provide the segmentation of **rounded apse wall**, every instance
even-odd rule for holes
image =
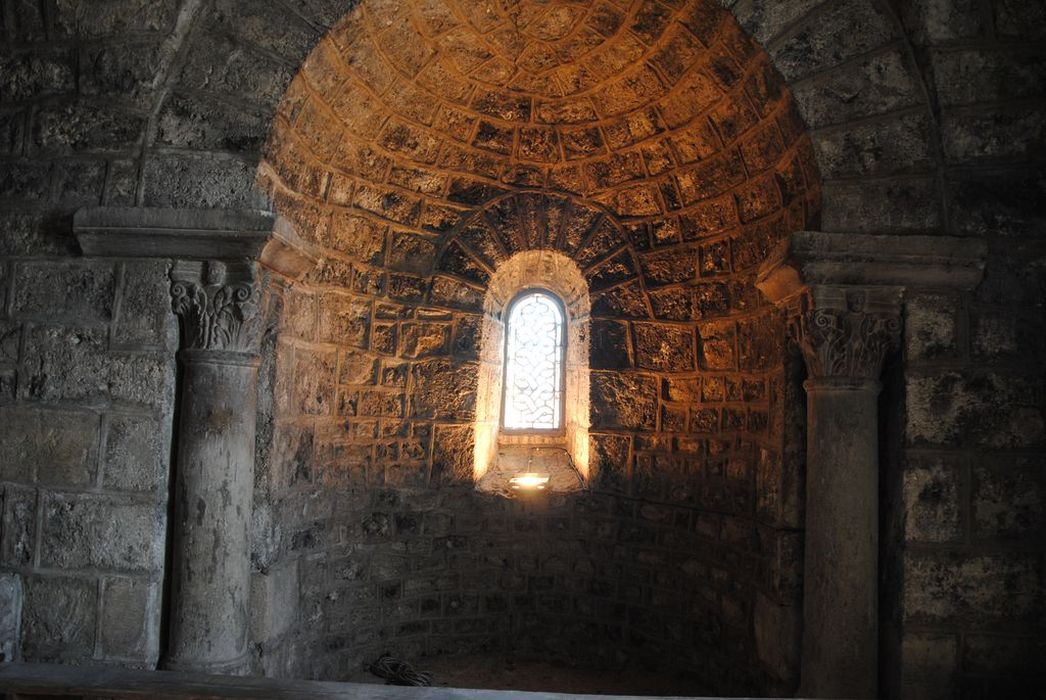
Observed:
[[[259,665],[271,673],[340,677],[386,650],[406,656],[476,650],[547,656],[594,664],[644,663],[688,673],[698,688],[720,692],[788,687],[797,672],[789,649],[799,586],[798,467],[785,458],[784,325],[751,284],[758,264],[778,241],[816,216],[821,189],[810,142],[768,57],[715,2],[372,2],[364,0],[318,44],[284,97],[258,177],[277,206],[323,259],[315,273],[285,294],[281,331],[271,353],[274,399],[257,500],[269,521],[255,561],[261,571],[289,567],[300,582],[302,624],[282,640],[258,638]],[[517,251],[545,249],[566,254],[584,274],[591,295],[589,491],[539,502],[508,501],[475,493],[472,484],[483,294],[502,260]]]

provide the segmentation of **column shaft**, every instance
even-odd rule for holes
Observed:
[[[238,673],[245,670],[247,658],[249,575],[249,531],[253,484],[257,391],[257,358],[251,354],[208,350],[185,350],[180,355],[183,368],[180,428],[178,435],[173,524],[173,566],[168,645],[163,666],[168,669],[216,673]]]
[[[808,434],[804,584],[804,606],[805,612],[802,663],[802,694],[812,697],[875,697],[877,693],[878,609],[878,460],[877,399],[880,384],[871,380],[817,379],[806,382],[808,401]]]

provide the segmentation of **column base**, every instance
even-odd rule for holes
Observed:
[[[249,655],[245,653],[236,658],[223,661],[218,661],[163,659],[159,665],[160,669],[168,671],[200,673],[204,674],[238,676],[246,675],[249,670]]]

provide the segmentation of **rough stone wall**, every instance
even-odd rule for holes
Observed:
[[[886,456],[885,603],[884,689],[896,697],[989,697],[1029,694],[1038,682],[1036,660],[1042,658],[1044,495],[1043,311],[1046,270],[1043,152],[1046,18],[1041,3],[980,0],[948,2],[925,0],[903,3],[758,3],[739,1],[731,8],[785,76],[813,138],[824,180],[823,231],[910,232],[984,237],[991,247],[985,281],[977,291],[961,296],[914,289],[906,302],[906,337],[886,422],[897,428],[886,443],[896,451]]]
[[[1043,92],[1042,7],[1033,0],[916,0],[902,4],[881,0],[739,0],[725,4],[781,71],[812,137],[824,182],[821,229],[829,231],[912,232],[985,236],[992,246],[986,283],[968,298],[941,298],[930,291],[914,295],[908,316],[910,344],[941,331],[949,351],[933,359],[907,348],[917,373],[901,381],[907,400],[908,461],[899,483],[908,484],[897,517],[903,523],[952,522],[948,506],[924,518],[924,505],[938,497],[958,514],[962,534],[908,533],[898,568],[913,593],[941,584],[958,595],[951,607],[930,613],[915,595],[905,598],[896,653],[906,694],[990,693],[998,679],[1029,673],[1040,636],[1042,556],[1033,548],[1042,526],[1041,399],[1024,391],[1041,379],[1043,271]],[[2,0],[0,7],[0,240],[4,294],[11,301],[20,273],[15,258],[33,258],[58,270],[81,264],[66,234],[71,209],[97,203],[160,206],[242,206],[256,204],[255,167],[278,104],[309,51],[355,3],[339,0],[305,0],[283,3],[228,0]],[[990,561],[1022,574],[1002,578],[1006,596],[1037,600],[1033,607],[984,615],[972,595],[997,584],[997,577],[971,588],[964,569]],[[283,533],[304,531],[311,502],[303,491],[298,510],[260,512],[258,522]],[[22,357],[4,362],[5,411],[21,393]],[[259,578],[258,596],[294,589],[283,569],[273,569],[273,578]],[[954,470],[917,466],[915,446],[951,458]],[[16,591],[30,569],[5,562],[2,592]],[[4,322],[16,325],[19,354],[29,331],[6,305]],[[930,471],[952,486],[919,497]],[[1002,493],[992,532],[984,524],[995,495]],[[1015,411],[1024,428],[1014,431],[1002,416]],[[57,446],[40,452],[43,461],[59,463]],[[38,475],[22,486],[47,492]],[[21,457],[0,469],[24,472]],[[922,431],[943,421],[945,432]],[[260,623],[290,624],[280,617]]]
[[[3,260],[5,294],[0,337],[3,394],[0,398],[0,572],[6,582],[0,604],[7,610],[21,610],[20,637],[2,640],[6,660],[83,662],[92,659],[151,668],[158,656],[159,615],[165,551],[166,507],[174,380],[171,331],[166,311],[166,264],[67,259],[36,247],[28,258],[8,253]],[[7,228],[8,242],[18,233]]]

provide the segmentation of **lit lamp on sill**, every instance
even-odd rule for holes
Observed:
[[[550,479],[549,475],[526,472],[518,474],[510,479],[509,482],[512,488],[518,490],[544,490]]]

